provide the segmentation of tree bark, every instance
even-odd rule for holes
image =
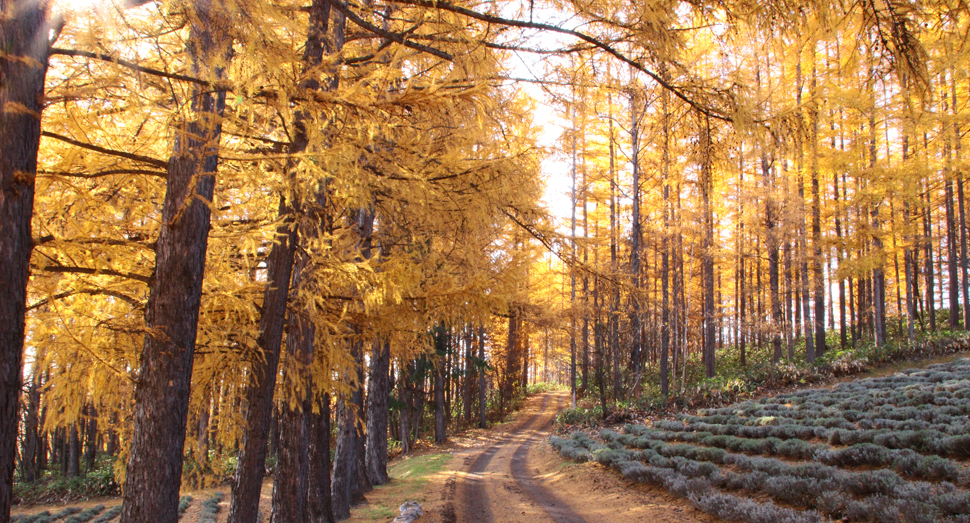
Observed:
[[[25,332],[26,292],[32,246],[31,225],[45,79],[50,49],[48,3],[23,0],[1,0],[0,5],[0,100],[0,108],[17,107],[22,110],[0,110],[0,290],[0,411],[0,472],[0,521],[7,521],[10,513],[18,431],[19,405],[22,383],[23,348]]]
[[[713,190],[713,155],[710,119],[706,118],[702,124],[701,133],[701,185],[702,211],[704,223],[702,253],[704,288],[704,318],[703,357],[706,377],[711,378],[715,376],[715,337],[716,333],[715,322],[714,257],[714,227],[713,210],[711,202]]]
[[[337,439],[332,481],[331,485],[333,514],[337,521],[348,519],[357,483],[356,474],[356,446],[354,440],[356,436],[356,415],[348,405],[348,400],[340,397],[337,402],[337,414],[338,418]]]
[[[670,393],[668,361],[670,349],[670,252],[670,179],[670,126],[669,103],[669,91],[664,89],[661,94],[663,126],[663,153],[661,170],[663,187],[662,218],[663,225],[661,245],[661,276],[662,298],[661,323],[661,358],[660,362],[661,384],[661,394],[664,402]]]
[[[85,441],[84,460],[87,471],[92,471],[95,467],[98,448],[97,442],[98,432],[98,412],[93,404],[89,404],[87,410],[87,418],[84,422],[84,427],[86,432],[85,437]]]
[[[434,414],[434,432],[435,442],[440,444],[445,441],[447,436],[445,422],[445,403],[443,367],[447,350],[448,339],[447,331],[442,321],[435,329],[434,336],[436,356],[433,368],[435,409]],[[513,371],[512,376],[516,375]]]
[[[330,451],[331,415],[330,398],[329,394],[324,394],[316,412],[310,410],[309,415],[309,461],[306,523],[335,523],[332,506],[331,489],[331,464]]]
[[[41,386],[40,378],[38,374],[39,366],[36,362],[33,366],[31,379],[26,398],[26,409],[24,415],[24,430],[20,461],[21,477],[24,483],[32,483],[39,479],[42,470],[38,467],[39,461],[38,457],[42,453],[39,442]]]
[[[158,332],[164,335],[146,335],[135,394],[135,407],[121,523],[138,523],[151,520],[160,523],[176,523],[192,369],[210,220],[210,206],[213,195],[221,129],[220,121],[225,109],[225,92],[214,92],[195,85],[191,99],[192,119],[178,132],[168,166],[166,193],[163,206],[160,232],[155,251],[156,262],[146,309],[146,332]],[[220,78],[230,58],[231,44],[224,31],[231,18],[229,14],[215,11],[209,0],[198,0],[194,5],[188,48],[193,76],[214,80]]]
[[[333,514],[337,521],[349,518],[351,504],[359,498],[365,489],[366,475],[363,474],[363,442],[360,430],[363,401],[362,394],[362,343],[354,339],[351,343],[351,354],[354,362],[352,368],[344,370],[344,379],[348,379],[352,384],[352,391],[349,396],[338,399],[337,406],[338,423],[337,438],[331,487]]]
[[[286,350],[286,363],[283,373],[283,400],[280,407],[279,423],[280,427],[279,444],[273,484],[271,523],[304,522],[307,516],[307,507],[310,441],[308,424],[312,407],[312,385],[310,367],[313,361],[313,353],[315,330],[310,319],[299,313],[290,313],[287,325]],[[299,288],[303,283],[309,262],[307,253],[302,253],[293,270],[293,288]]]
[[[70,425],[69,431],[68,450],[67,454],[68,459],[67,478],[77,478],[80,473],[81,449],[80,435],[78,429],[78,421]]]
[[[959,282],[957,257],[956,222],[954,214],[954,198],[952,182],[949,178],[950,173],[948,172],[944,175],[948,177],[945,182],[945,203],[947,250],[948,288],[949,325],[950,329],[956,331],[959,327]],[[946,154],[949,158],[949,149]]]
[[[321,189],[316,202],[298,202],[294,186],[291,194],[280,200],[279,214],[285,218],[276,231],[277,242],[273,246],[267,261],[267,279],[260,319],[260,335],[257,342],[263,356],[261,361],[255,362],[247,391],[248,407],[242,451],[239,456],[228,523],[255,523],[258,512],[259,495],[265,470],[266,445],[273,414],[273,400],[277,378],[282,336],[291,284],[297,290],[306,277],[301,274],[308,262],[302,258],[294,276],[294,263],[298,234],[294,216],[297,211],[315,215],[303,236],[317,237],[317,228],[326,227],[326,187]],[[296,413],[284,407],[279,415],[284,429],[271,435],[278,444],[272,449],[287,459],[284,465],[288,476],[294,473],[302,474],[300,479],[288,477],[283,492],[278,493],[274,482],[273,521],[300,521],[303,517],[307,468],[303,463],[307,454],[306,415],[301,407]],[[311,6],[303,63],[304,72],[310,72],[321,63],[329,27],[330,3],[325,0],[314,0]],[[288,330],[295,336],[287,341],[288,354],[301,361],[297,365],[307,366],[312,355],[315,331],[306,319],[291,318]],[[304,152],[309,144],[307,124],[311,117],[301,110],[294,118],[294,137],[288,148],[290,154],[296,156]],[[291,183],[296,183],[296,160],[287,163],[287,170]],[[302,382],[307,395],[311,389],[309,374],[301,374],[294,378]],[[319,81],[312,77],[301,82],[306,89],[320,89]],[[275,519],[278,505],[285,513],[285,520]],[[280,442],[275,438],[284,431],[289,440]],[[336,25],[337,40],[342,40],[341,27]],[[282,448],[294,444],[299,448]]]
[[[487,428],[487,423],[486,414],[487,410],[486,393],[486,377],[483,367],[479,372],[479,427],[483,429]],[[479,359],[484,365],[485,359],[485,333],[484,326],[480,326],[478,330],[478,341]],[[571,377],[573,389],[573,400],[575,404],[575,350],[573,350],[573,355],[571,369]]]
[[[805,350],[810,362],[823,355],[826,349],[825,316],[825,275],[822,269],[821,201],[818,158],[818,148],[819,120],[818,109],[813,107],[810,112],[811,116],[810,157],[811,166],[812,216],[813,271],[814,281],[814,313],[815,345],[813,351]],[[817,71],[814,52],[815,46],[813,42],[812,49],[812,76],[810,84],[811,96],[814,101],[817,97]]]
[[[273,245],[267,261],[267,279],[260,319],[260,335],[257,341],[262,353],[261,360],[254,361],[249,383],[246,388],[247,402],[246,422],[235,476],[232,486],[232,497],[228,517],[228,523],[255,523],[258,515],[259,493],[262,487],[273,406],[273,398],[277,380],[279,357],[297,235],[296,227],[290,219],[277,229],[277,243]],[[292,212],[281,200],[280,214]]]
[[[635,91],[631,91],[630,96],[632,187],[632,213],[631,236],[630,271],[633,287],[630,294],[631,308],[630,318],[632,342],[632,355],[635,378],[639,387],[640,369],[640,355],[643,343],[642,336],[640,292],[642,284],[641,279],[641,255],[642,233],[640,185],[640,110],[637,103],[637,95]]]
[[[389,384],[390,348],[389,341],[376,340],[374,344],[371,357],[371,362],[367,396],[367,412],[366,451],[365,460],[368,479],[372,485],[381,485],[388,482],[387,465],[387,450]]]

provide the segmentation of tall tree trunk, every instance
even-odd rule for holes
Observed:
[[[487,428],[486,410],[487,406],[486,401],[486,377],[483,369],[479,371],[479,428],[483,429]],[[485,333],[484,326],[480,326],[478,330],[478,357],[483,364],[485,360]],[[573,355],[571,369],[571,381],[573,388],[573,402],[575,405],[575,350],[573,350]]]
[[[966,216],[964,186],[964,177],[962,161],[962,135],[959,116],[958,99],[955,68],[951,64],[950,75],[951,110],[954,117],[952,118],[953,133],[954,174],[957,181],[957,196],[959,216],[958,223],[960,246],[960,255],[961,287],[963,303],[964,330],[970,329],[970,273],[970,263],[968,259],[967,223]]]
[[[842,220],[842,198],[839,191],[839,173],[834,171],[833,176],[834,202],[836,202],[835,223],[835,228],[838,245],[837,251],[838,259],[838,269],[841,269],[842,264],[845,257],[845,249],[843,241]],[[848,346],[848,342],[847,329],[849,321],[846,315],[846,285],[845,278],[840,276],[839,279],[839,302],[840,324],[840,347],[844,349]],[[833,150],[834,148],[834,136],[833,138]],[[851,293],[851,285],[849,289]]]
[[[640,179],[640,119],[641,111],[638,105],[637,95],[636,91],[630,91],[630,98],[632,191],[632,213],[631,236],[630,269],[633,288],[630,293],[631,309],[630,317],[632,344],[631,350],[636,384],[639,388],[640,365],[642,346],[643,345],[640,294],[642,286],[641,275],[642,214],[641,210]]]
[[[23,0],[1,0],[0,5],[0,100],[0,108],[18,107],[22,110],[0,110],[0,290],[0,411],[0,471],[0,521],[7,521],[10,513],[18,431],[19,405],[22,383],[23,350],[25,331],[26,293],[32,244],[31,225],[45,79],[50,48],[49,36],[48,3]]]
[[[309,458],[308,487],[306,515],[306,523],[334,523],[335,519],[333,513],[331,498],[331,470],[330,447],[331,421],[331,400],[329,394],[324,394],[317,409],[309,411]]]
[[[92,403],[87,406],[87,418],[84,422],[83,426],[86,432],[85,437],[85,441],[84,460],[87,471],[92,471],[95,466],[98,449],[97,439],[98,435],[98,412]]]
[[[167,171],[166,192],[162,211],[160,231],[155,250],[155,267],[145,314],[146,333],[159,332],[164,336],[146,335],[140,361],[141,368],[135,392],[135,405],[121,523],[138,523],[151,520],[161,523],[176,523],[189,397],[208,236],[221,130],[221,121],[225,108],[225,94],[195,85],[192,90],[191,113],[177,134]],[[192,76],[209,80],[221,78],[231,56],[231,39],[225,32],[233,16],[216,10],[209,0],[197,0],[192,6],[189,41],[186,46]]]
[[[271,523],[303,522],[307,517],[307,499],[309,491],[309,412],[312,408],[312,385],[310,377],[314,331],[306,320],[298,314],[291,314],[287,330],[286,364],[283,371],[283,398],[280,409],[280,426],[279,445],[273,481]]]
[[[572,409],[576,407],[577,393],[577,368],[576,317],[576,270],[570,270],[570,380],[571,402]],[[577,180],[578,176],[577,165],[577,136],[578,132],[576,120],[576,105],[572,106],[572,160],[571,175],[572,179],[571,192],[571,260],[574,264],[577,260],[576,229],[577,219],[576,215],[577,197]],[[484,402],[485,398],[484,385],[484,378],[481,382],[481,406],[482,411],[480,423],[480,428],[485,428]]]
[[[608,150],[609,154],[610,197],[609,202],[610,224],[610,270],[612,275],[618,274],[618,208],[617,201],[616,158],[612,93],[608,92],[609,124]],[[614,285],[614,290],[610,299],[609,320],[608,325],[610,340],[609,347],[613,370],[613,396],[615,401],[620,401],[622,386],[622,377],[620,371],[620,357],[618,315],[618,309],[620,297],[619,287]]]
[[[876,344],[879,348],[884,345],[886,334],[885,323],[886,319],[885,304],[885,278],[881,258],[880,262],[872,271],[873,326]],[[871,109],[869,115],[869,166],[871,170],[875,169],[877,161],[876,150],[877,151],[875,117],[875,86],[869,85]],[[877,257],[881,256],[883,248],[880,229],[881,224],[879,215],[880,201],[874,201],[871,210],[872,230],[872,249]],[[873,68],[870,56],[870,79],[874,78]]]
[[[277,463],[274,473],[271,522],[280,522],[331,519],[329,466],[325,471],[313,468],[321,465],[312,463],[311,458],[320,435],[312,433],[323,420],[313,412],[313,379],[309,370],[313,364],[316,330],[308,312],[313,306],[298,302],[287,321],[286,366],[283,373],[286,400],[280,403],[278,415],[279,423]],[[320,65],[324,54],[334,54],[343,45],[343,16],[336,14],[331,31],[330,4],[323,0],[315,0],[310,7],[309,24],[303,58],[303,70],[308,72]],[[319,182],[313,198],[295,203],[299,212],[307,216],[298,230],[307,246],[332,229],[332,217],[328,214],[329,188],[325,182]],[[306,249],[295,255],[296,225],[291,224],[291,235],[286,254],[292,270],[290,287],[297,292],[309,287],[314,279],[312,264]],[[309,127],[312,123],[312,116],[301,110],[294,118],[295,137],[289,148],[289,153],[295,156],[306,151],[309,145]],[[310,76],[300,83],[307,90],[319,90],[322,86],[316,77]],[[324,88],[332,91],[338,84],[332,70],[330,80]],[[329,429],[329,397],[327,397],[325,426]],[[288,172],[294,173],[298,166],[295,160],[288,164]],[[281,289],[279,293],[285,309],[286,295]],[[311,495],[326,498],[311,503]],[[277,336],[274,341],[278,352],[280,343]],[[329,432],[326,438],[329,452]],[[291,175],[295,183],[298,177]]]
[[[953,185],[949,167],[945,173],[945,204],[947,251],[949,325],[950,329],[956,331],[959,327],[959,283],[957,253],[957,236],[954,203]],[[945,154],[949,164],[950,150],[948,144],[945,148]]]
[[[359,488],[359,481],[356,476],[357,470],[356,442],[357,432],[357,416],[352,406],[353,400],[349,397],[340,397],[337,402],[337,414],[338,420],[337,437],[331,486],[333,515],[337,521],[347,519],[350,515],[350,508]],[[358,342],[352,342],[356,346]]]
[[[464,373],[463,394],[464,422],[466,426],[471,426],[473,414],[474,390],[474,386],[476,374],[474,364],[474,341],[475,337],[473,324],[468,323],[465,328],[464,340],[465,346],[464,357],[465,369]],[[545,364],[548,368],[548,357]]]
[[[80,437],[78,427],[79,421],[71,424],[69,431],[68,449],[67,453],[68,459],[67,478],[77,478],[80,473],[81,449]]]
[[[234,480],[231,484],[232,496],[228,517],[228,523],[255,523],[258,515],[259,493],[262,487],[267,449],[273,415],[273,399],[276,386],[281,344],[297,239],[297,231],[292,215],[294,208],[281,197],[279,214],[286,217],[276,231],[276,240],[267,259],[267,283],[264,289],[257,343],[261,351],[261,358],[253,361],[249,381],[246,390],[246,422]],[[274,452],[278,445],[272,445]]]
[[[783,323],[783,314],[779,291],[779,261],[777,219],[775,215],[775,203],[770,195],[765,198],[765,226],[768,257],[769,280],[772,322],[770,326],[773,351],[773,363],[778,363],[782,356],[781,333]],[[768,190],[774,186],[767,154],[762,150],[761,159],[762,174],[764,181],[763,186]]]
[[[817,108],[813,107],[810,112],[811,116],[810,156],[811,169],[813,266],[814,286],[814,313],[815,345],[813,351],[805,350],[809,360],[813,362],[815,358],[823,355],[826,349],[825,316],[825,275],[822,269],[821,203],[818,157],[819,114]],[[817,69],[815,59],[815,44],[812,43],[812,76],[810,84],[811,96],[813,101],[817,101]]]
[[[660,362],[661,382],[661,392],[664,402],[669,394],[669,378],[668,361],[670,345],[670,265],[669,261],[670,237],[670,157],[669,92],[665,88],[661,94],[663,129],[663,154],[661,170],[663,188],[662,217],[663,225],[661,245],[661,276],[662,298],[661,325],[661,358]]]
[[[701,124],[701,183],[702,213],[704,224],[702,252],[703,275],[704,283],[704,318],[703,357],[706,378],[712,378],[715,374],[715,333],[714,256],[714,227],[713,210],[711,202],[713,190],[713,157],[710,121],[707,117]]]
[[[376,340],[373,346],[367,396],[367,411],[366,452],[365,459],[367,475],[372,485],[381,485],[388,482],[387,465],[387,440],[389,411],[388,404],[390,391],[389,384],[390,350],[389,341]]]
[[[443,372],[444,362],[447,351],[448,337],[446,327],[442,321],[435,329],[434,336],[436,356],[433,368],[434,384],[434,399],[435,403],[434,418],[434,435],[436,443],[444,443],[447,436],[445,422],[445,408],[444,379]],[[510,344],[512,338],[511,329],[510,331]],[[510,319],[510,327],[514,320]],[[516,375],[513,371],[512,375]]]
[[[39,466],[39,455],[43,453],[40,447],[40,421],[41,382],[39,358],[36,358],[32,370],[30,383],[25,399],[24,428],[20,459],[21,477],[24,483],[33,483],[41,476],[42,470]],[[0,515],[0,521],[4,517]]]

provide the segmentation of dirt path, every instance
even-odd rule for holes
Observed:
[[[494,523],[534,522],[577,523],[620,521],[669,523],[714,520],[664,491],[625,481],[622,477],[593,463],[575,464],[563,462],[548,443],[556,413],[568,404],[568,393],[556,392],[539,395],[530,399],[514,421],[485,434],[480,446],[456,452],[450,473],[442,476],[440,499],[427,504],[423,521],[445,523],[471,522]]]

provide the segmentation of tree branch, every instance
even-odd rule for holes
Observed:
[[[143,306],[141,302],[122,293],[105,289],[83,289],[81,290],[65,291],[51,296],[31,305],[27,306],[26,311],[34,310],[50,303],[50,302],[66,298],[75,295],[85,294],[90,295],[104,295],[114,297],[126,302],[135,307]]]
[[[80,173],[64,171],[37,170],[39,175],[54,176],[59,176],[77,178],[91,179],[104,177],[114,175],[121,174],[144,175],[155,176],[165,179],[167,176],[167,172],[155,170],[139,169],[114,169],[110,170],[100,171],[93,173]]]
[[[361,28],[410,48],[427,53],[447,61],[453,61],[453,56],[445,52],[438,49],[413,42],[405,38],[399,34],[387,31],[367,22],[358,16],[345,4],[339,0],[330,0],[330,4]]]
[[[54,265],[45,266],[41,269],[46,272],[84,274],[95,275],[116,276],[131,279],[142,282],[146,284],[150,284],[151,278],[140,274],[117,271],[106,269],[98,269],[82,267],[78,267]]]
[[[89,58],[117,64],[132,70],[165,78],[187,82],[210,87],[212,86],[211,82],[197,78],[174,73],[170,73],[156,69],[141,66],[132,62],[114,57],[109,55],[80,50],[57,48],[51,48],[50,55],[59,55],[64,56]]]
[[[109,149],[79,141],[72,138],[47,131],[42,131],[42,136],[54,139],[103,154],[119,157],[165,169],[167,173],[168,163],[164,161],[146,156]]]
[[[613,56],[622,62],[647,75],[660,85],[703,115],[723,121],[732,122],[732,118],[703,105],[691,98],[672,84],[664,79],[657,73],[648,69],[640,63],[626,56],[607,44],[594,37],[581,32],[549,24],[504,18],[479,12],[443,1],[433,0],[395,0],[397,3],[447,11],[492,24],[545,31],[567,35],[581,40]]]

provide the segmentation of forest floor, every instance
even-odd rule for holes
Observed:
[[[529,397],[520,412],[486,430],[472,429],[451,437],[445,445],[422,447],[411,455],[393,459],[389,464],[390,482],[366,494],[364,501],[353,508],[350,523],[389,521],[399,514],[398,506],[406,501],[419,501],[425,514],[417,523],[500,522],[521,522],[592,523],[604,521],[655,522],[660,523],[717,521],[661,488],[633,482],[595,463],[564,462],[548,443],[548,438],[555,430],[555,415],[569,404],[568,392],[548,392]],[[827,388],[841,382],[888,375],[905,369],[952,361],[970,354],[964,352],[920,361],[907,361],[878,367],[863,373],[796,388]],[[217,492],[225,493],[217,518],[219,523],[226,522],[230,498],[228,486],[182,493],[195,498],[181,519],[180,523],[198,523],[203,501]],[[120,497],[113,497],[46,505],[14,506],[12,515],[33,515],[47,510],[55,514],[68,506],[84,509],[103,504],[108,509],[121,503]],[[273,482],[266,480],[261,494],[260,509],[268,522]]]
[[[557,413],[570,403],[566,392],[547,392],[526,399],[523,409],[509,419],[486,430],[474,429],[452,437],[444,446],[425,448],[412,455],[395,459],[389,464],[390,482],[366,494],[365,501],[353,508],[350,523],[389,521],[399,514],[398,506],[406,501],[419,501],[425,513],[417,523],[498,522],[546,522],[571,523],[615,521],[671,523],[676,522],[712,522],[716,520],[696,510],[685,501],[670,495],[663,490],[631,482],[594,463],[577,464],[564,462],[547,442]],[[225,492],[218,515],[218,523],[226,522],[229,502],[228,486],[182,493],[195,498],[181,519],[180,523],[198,523],[203,501],[216,492]],[[67,506],[87,508],[103,503],[108,509],[120,504],[120,497],[13,508],[12,515],[36,514],[45,510],[55,513]],[[266,481],[261,494],[260,509],[268,522],[272,490],[272,481]]]

